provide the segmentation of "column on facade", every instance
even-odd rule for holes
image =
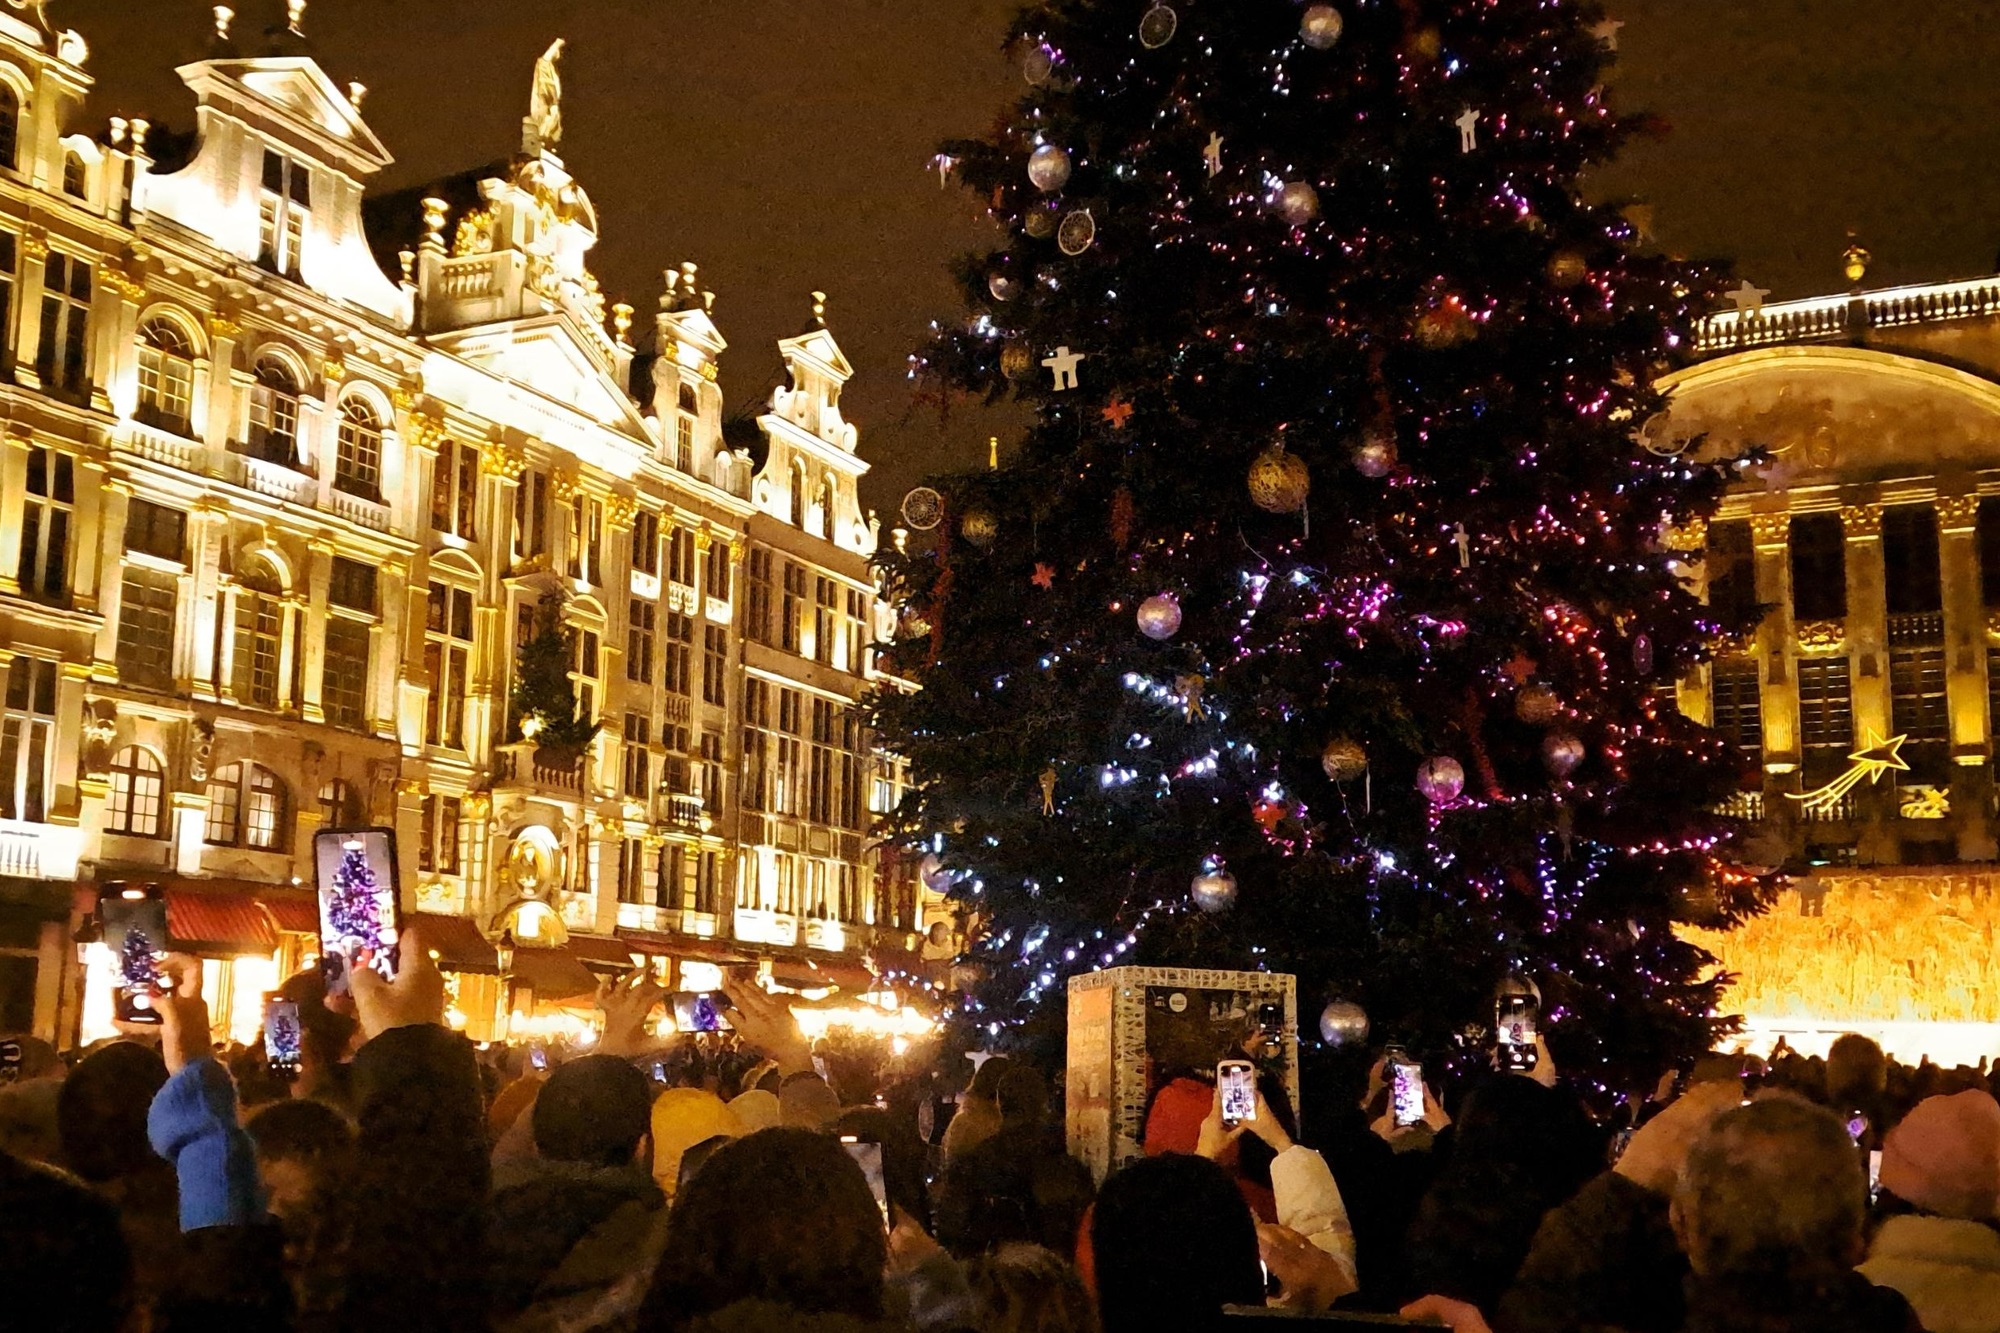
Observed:
[[[306,576],[307,590],[301,604],[303,652],[300,674],[303,696],[298,705],[302,720],[311,723],[325,723],[323,670],[325,631],[328,614],[328,593],[335,547],[330,537],[323,534],[309,540]],[[284,665],[289,680],[291,665],[288,658]]]
[[[97,265],[90,325],[91,340],[90,359],[93,405],[126,415],[137,410],[136,334],[139,314],[146,298],[145,285],[115,261],[101,260]]]
[[[196,505],[189,515],[189,574],[182,580],[180,605],[189,611],[180,618],[187,641],[187,653],[179,659],[188,662],[191,688],[198,698],[234,702],[230,660],[234,646],[235,589],[222,585],[222,558],[229,535],[229,513],[216,502],[204,500]]]
[[[122,568],[125,530],[130,502],[135,490],[124,474],[105,473],[99,483],[98,538],[95,547],[97,566],[97,608],[102,618],[94,647],[94,657],[102,675],[115,671],[118,639],[122,617]]]
[[[1789,549],[1790,512],[1782,511],[1752,514],[1750,520],[1754,543],[1754,569],[1757,600],[1769,608],[1756,632],[1756,655],[1762,663],[1761,712],[1767,793],[1796,789],[1796,776],[1801,760],[1795,638],[1793,619]]]
[[[501,729],[501,702],[511,674],[508,668],[511,629],[506,580],[509,569],[516,491],[527,466],[524,452],[490,440],[481,447],[481,477],[486,496],[483,525],[475,529],[483,536],[485,580],[474,612],[475,638],[468,693],[467,732],[468,758],[476,767],[493,763],[491,745]]]
[[[1848,598],[1847,632],[1853,664],[1852,700],[1855,738],[1864,744],[1870,734],[1892,735],[1891,688],[1887,634],[1886,590],[1882,540],[1882,506],[1871,498],[1842,506],[1841,517],[1845,539]],[[1894,783],[1883,781],[1855,789],[1863,826],[1859,832],[1857,855],[1864,864],[1892,864],[1898,859],[1900,843],[1895,831],[1896,799]]]
[[[322,512],[332,511],[333,484],[337,470],[338,416],[334,406],[347,373],[345,361],[330,358],[321,362],[320,392],[316,397],[301,397],[298,430],[309,451],[317,481],[317,505]]]
[[[382,644],[396,654],[395,664],[377,677],[388,680],[394,693],[394,711],[389,717],[404,755],[420,755],[424,742],[424,723],[429,697],[436,684],[424,672],[425,629],[427,608],[429,549],[421,543],[409,562],[400,589],[383,588],[380,601],[385,609]],[[411,412],[403,436],[408,454],[412,493],[417,497],[409,529],[419,533],[428,529],[428,504],[421,499],[433,491],[439,448],[444,437],[442,421],[424,412]],[[385,610],[392,604],[401,609],[397,632],[390,634]]]
[[[20,245],[21,256],[16,295],[19,310],[31,313],[18,320],[14,353],[14,377],[28,388],[42,389],[38,368],[40,341],[40,320],[31,314],[40,310],[45,287],[45,262],[49,252],[46,229],[38,224],[31,224],[22,230]],[[11,573],[11,562],[6,567]]]
[[[101,608],[103,570],[117,568],[116,562],[106,564],[101,559],[100,540],[104,526],[104,488],[106,465],[102,458],[79,452],[75,457],[75,500],[72,508],[70,538],[71,566],[69,573],[70,605],[79,612],[94,613]]]
[[[378,621],[370,627],[369,682],[367,693],[367,728],[371,734],[401,740],[406,717],[410,719],[410,734],[420,741],[424,694],[412,677],[421,670],[421,648],[413,663],[405,638],[413,619],[420,632],[422,616],[410,614],[411,562],[394,558],[379,565],[377,597]]]
[[[1936,509],[1939,524],[1948,702],[1953,766],[1950,787],[1951,816],[1961,861],[1989,861],[2000,851],[1994,839],[1989,811],[1991,792],[1986,615],[1981,587],[1977,533],[1979,498],[1975,493],[1938,498]]]
[[[25,427],[11,426],[0,439],[0,594],[18,595],[21,591],[18,580],[22,535],[28,452],[33,441]]]
[[[210,338],[209,361],[204,400],[194,404],[195,426],[205,444],[217,458],[227,452],[235,431],[235,407],[238,397],[234,376],[235,351],[242,333],[242,324],[220,312],[207,317],[207,328]]]

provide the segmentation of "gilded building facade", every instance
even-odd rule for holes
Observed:
[[[1849,254],[1852,292],[1772,305],[1746,284],[1735,309],[1711,318],[1697,333],[1697,362],[1674,379],[1670,411],[1641,433],[1649,448],[1739,459],[1761,450],[1705,532],[1687,534],[1692,569],[1713,604],[1763,615],[1683,689],[1683,707],[1728,734],[1746,758],[1743,786],[1730,811],[1757,825],[1757,860],[1786,861],[1800,880],[1771,915],[1730,936],[1702,937],[1743,980],[1732,998],[1764,1033],[1810,1047],[1848,1026],[1868,1029],[1902,1054],[1974,1058],[2000,1047],[2000,975],[1992,968],[1996,842],[1995,734],[2000,727],[2000,278],[1864,291],[1865,255]]]
[[[557,51],[542,60],[519,152],[497,167],[406,195],[363,199],[391,158],[362,116],[363,89],[331,80],[299,32],[299,7],[266,38],[216,33],[209,56],[177,70],[197,101],[193,138],[166,141],[141,120],[86,125],[86,43],[0,10],[0,772],[0,1027],[73,1040],[102,1028],[89,916],[99,883],[143,878],[166,886],[171,934],[208,958],[229,1027],[253,1030],[262,991],[313,951],[311,837],[321,827],[381,822],[398,830],[406,911],[420,912],[474,1035],[588,992],[596,977],[643,959],[697,989],[723,964],[756,962],[784,981],[857,993],[918,950],[925,909],[915,875],[869,850],[865,826],[901,779],[861,729],[856,702],[878,680],[870,648],[884,612],[868,567],[878,531],[859,505],[857,433],[838,408],[851,369],[824,323],[823,296],[779,350],[790,379],[751,427],[726,428],[715,369],[726,345],[695,265],[668,270],[651,320],[607,302],[588,266],[598,220],[560,158]],[[562,626],[578,708],[602,725],[579,759],[524,737],[511,705],[520,647],[546,615]]]

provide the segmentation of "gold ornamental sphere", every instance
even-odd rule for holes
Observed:
[[[1304,461],[1286,451],[1282,444],[1274,443],[1265,448],[1251,464],[1247,480],[1250,497],[1256,506],[1268,512],[1280,514],[1295,513],[1304,507],[1310,488],[1310,472]]]
[[[1323,750],[1321,758],[1322,767],[1330,780],[1343,784],[1361,776],[1366,772],[1368,761],[1366,751],[1360,743],[1349,737],[1339,737],[1330,741]]]

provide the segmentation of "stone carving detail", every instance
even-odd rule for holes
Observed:
[[[1845,622],[1841,620],[1799,621],[1795,627],[1798,646],[1802,652],[1818,654],[1830,654],[1843,650],[1846,642]]]
[[[1843,506],[1840,511],[1845,535],[1848,539],[1879,538],[1881,534],[1882,510],[1879,504]]]
[[[1756,547],[1763,548],[1783,545],[1788,541],[1791,515],[1783,512],[1752,514],[1750,520]]]
[[[1977,494],[1938,498],[1935,506],[1942,531],[1967,531],[1976,526],[1981,499]]]
[[[91,700],[86,703],[82,717],[83,745],[79,761],[84,776],[99,780],[107,778],[114,750],[117,728],[117,705],[111,700]]]
[[[215,737],[215,727],[212,719],[198,717],[191,720],[189,728],[187,769],[190,782],[196,784],[205,783],[210,776]]]

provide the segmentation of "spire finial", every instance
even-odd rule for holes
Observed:
[[[811,293],[813,300],[813,316],[816,323],[821,327],[825,327],[826,292],[821,291],[815,291]]]
[[[234,11],[229,5],[217,5],[212,8],[215,27],[215,34],[218,41],[227,42],[230,37],[230,27],[235,15]]]
[[[303,36],[302,25],[303,16],[307,5],[307,0],[287,0],[287,8],[288,30],[295,36]]]
[[[998,453],[998,436],[991,436],[989,440],[989,461],[988,465],[990,471],[997,471],[999,466]]]
[[[360,112],[363,102],[368,90],[364,84],[358,81],[350,81],[347,87],[348,99],[354,111]]]
[[[1843,256],[1843,271],[1849,282],[1858,285],[1864,278],[1868,267],[1872,259],[1870,252],[1859,243],[1856,231],[1850,227],[1847,233],[1848,244]]]

